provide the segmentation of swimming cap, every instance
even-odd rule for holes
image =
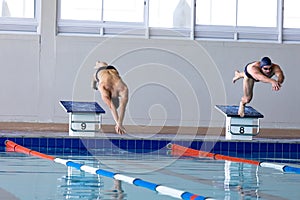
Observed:
[[[272,63],[269,57],[263,57],[260,62],[260,66],[261,68],[268,65],[271,65]]]

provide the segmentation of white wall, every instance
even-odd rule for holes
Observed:
[[[104,123],[109,124],[113,123],[111,115],[101,100],[99,94],[90,88],[90,80],[93,73],[94,63],[98,60],[106,61],[116,66],[130,88],[130,99],[126,114],[125,125],[141,125],[222,126],[224,121],[223,116],[213,108],[215,104],[238,104],[242,94],[242,80],[233,85],[231,81],[236,69],[242,70],[245,64],[267,55],[271,57],[272,61],[281,65],[286,75],[286,80],[281,91],[273,92],[270,85],[259,83],[255,84],[255,92],[253,100],[250,105],[262,112],[265,116],[262,122],[262,127],[289,128],[300,128],[300,120],[298,116],[300,109],[297,104],[300,98],[298,80],[300,57],[299,59],[300,45],[292,44],[264,44],[256,43],[195,41],[146,39],[104,38],[55,35],[55,2],[49,1],[43,1],[41,35],[22,35],[0,34],[0,57],[1,61],[0,87],[2,94],[0,101],[0,121],[21,121],[54,122],[67,123],[67,115],[59,104],[59,100],[72,100],[97,101],[108,111],[104,118]]]

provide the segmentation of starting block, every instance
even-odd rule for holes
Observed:
[[[241,118],[238,114],[238,112],[239,106],[234,106],[216,105],[215,108],[221,112],[226,116],[226,131],[225,138],[229,140],[252,140],[252,136],[259,134],[260,126],[259,119],[264,117],[263,115],[250,106],[245,106],[245,116]]]
[[[60,103],[69,115],[69,135],[72,136],[95,136],[95,133],[99,131],[101,127],[102,120],[102,116],[100,116],[106,112],[104,110],[98,103],[94,102],[86,102],[64,101],[60,101]]]

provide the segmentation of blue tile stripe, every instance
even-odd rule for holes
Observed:
[[[251,141],[253,142],[245,141],[206,141],[198,140],[192,141],[180,140],[174,141],[159,139],[160,140],[142,139],[135,140],[131,139],[116,139],[94,138],[53,138],[41,137],[43,138],[35,137],[0,137],[0,151],[4,151],[4,144],[5,140],[10,140],[22,145],[24,145],[35,150],[54,155],[85,155],[87,156],[96,154],[98,149],[119,149],[133,153],[149,153],[157,151],[161,151],[165,154],[166,145],[170,142],[198,150],[208,151],[214,153],[238,157],[249,158],[266,158],[273,159],[277,158],[288,159],[300,159],[300,142],[279,142]],[[113,154],[113,151],[109,152]]]

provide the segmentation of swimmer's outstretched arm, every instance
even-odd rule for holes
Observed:
[[[280,65],[274,64],[274,70],[273,68],[275,76],[277,76],[277,80],[281,85],[284,81],[285,77],[283,73],[283,72],[279,66]]]
[[[266,83],[270,83],[272,85],[272,89],[276,91],[280,90],[281,86],[281,84],[279,82],[272,78],[269,78],[261,73],[261,72],[256,71],[254,72],[253,72],[252,76],[256,79],[262,82]]]

